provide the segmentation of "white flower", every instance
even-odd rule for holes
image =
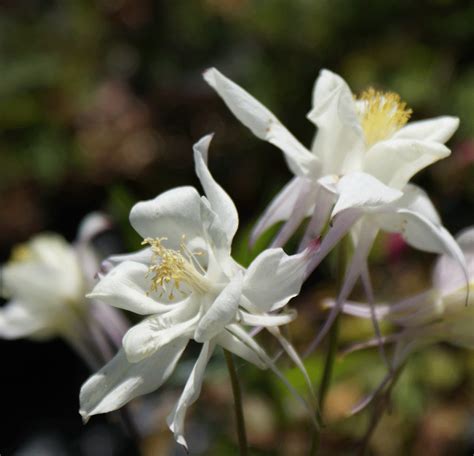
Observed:
[[[88,284],[92,277],[93,252],[89,242],[96,234],[103,230],[108,222],[101,214],[91,214],[81,225],[77,242],[73,246],[57,234],[39,234],[26,243],[15,246],[10,259],[1,269],[2,287],[2,295],[10,300],[0,311],[0,338],[13,339],[25,337],[38,340],[59,336],[65,339],[94,367],[99,364],[97,351],[107,345],[103,338],[105,334],[112,339],[122,336],[125,326],[121,318],[105,306],[95,303],[86,302],[85,295],[89,290]],[[100,263],[95,260],[95,271]],[[95,348],[94,342],[102,345]]]
[[[214,180],[207,167],[207,150],[211,137],[207,136],[194,146],[195,169],[207,196],[200,196],[194,187],[181,187],[170,190],[149,201],[137,203],[132,209],[130,216],[131,224],[144,240],[146,248],[134,254],[111,258],[118,265],[102,278],[89,296],[147,317],[130,329],[123,338],[123,347],[113,360],[83,385],[80,396],[81,414],[87,421],[89,416],[117,409],[135,397],[156,390],[170,376],[189,341],[193,340],[202,344],[201,352],[182,394],[168,420],[169,425],[179,443],[185,446],[184,431],[184,419],[186,408],[198,398],[205,368],[217,344],[261,368],[270,367],[275,370],[272,362],[265,352],[244,329],[244,325],[269,327],[278,336],[277,326],[291,322],[295,313],[277,313],[300,289],[314,248],[310,248],[298,255],[288,256],[280,248],[267,250],[260,254],[246,271],[231,258],[231,243],[238,226],[238,215],[232,200]]]
[[[287,221],[273,244],[283,245],[307,215],[312,216],[304,242],[319,235],[329,215],[333,217],[349,208],[363,210],[370,213],[391,203],[394,216],[404,206],[392,204],[401,197],[410,178],[419,171],[434,162],[449,155],[450,151],[443,143],[449,139],[460,124],[457,118],[443,117],[406,124],[412,113],[395,93],[380,93],[371,88],[355,99],[342,77],[324,69],[316,81],[313,93],[313,106],[307,117],[318,129],[311,150],[304,147],[281,123],[270,111],[240,87],[213,68],[204,72],[204,78],[219,94],[237,118],[257,136],[279,147],[295,177],[275,198],[257,224],[253,234],[254,240],[268,227],[281,220]],[[408,242],[412,241],[412,233],[408,232],[404,234]],[[404,216],[398,215],[397,221],[403,220]]]
[[[451,257],[444,255],[439,257],[434,269],[431,288],[414,296],[392,304],[381,304],[374,307],[375,316],[380,321],[388,321],[402,328],[397,334],[386,336],[385,341],[397,343],[393,366],[398,367],[412,351],[428,344],[443,341],[462,347],[474,349],[474,297],[472,291],[474,291],[474,226],[462,232],[457,238],[466,259],[469,276],[469,301],[466,302],[467,287],[465,278],[458,266]],[[371,318],[372,312],[368,304],[352,302],[345,302],[343,308],[344,313],[363,318]],[[370,346],[380,342],[377,338],[365,343],[358,345],[358,347]],[[328,300],[328,306],[333,306],[334,302]]]
[[[78,260],[72,247],[60,235],[48,234],[43,234],[35,237],[27,243],[16,246],[8,263],[2,267],[3,295],[10,298],[10,302],[0,310],[0,336],[11,339],[23,337],[42,338],[68,332],[76,319],[77,314],[83,312],[85,307],[84,295],[86,291],[83,278]]]
[[[344,79],[324,69],[316,81],[313,94],[313,106],[307,118],[317,126],[317,132],[311,150],[306,149],[281,123],[270,111],[240,87],[213,68],[204,73],[205,80],[214,88],[237,118],[258,137],[281,148],[291,171],[296,175],[274,199],[258,222],[253,233],[253,241],[266,229],[278,221],[286,221],[271,245],[280,246],[287,241],[306,216],[311,217],[299,248],[304,248],[311,239],[320,235],[328,220],[332,218],[332,225],[325,236],[310,268],[315,268],[339,240],[352,228],[351,235],[356,248],[340,292],[339,305],[347,299],[357,279],[364,270],[367,256],[379,229],[400,233],[408,243],[418,249],[435,253],[448,253],[465,269],[464,259],[458,245],[442,225],[439,217],[427,195],[420,189],[408,183],[412,176],[430,164],[449,155],[450,151],[444,144],[456,130],[459,122],[457,118],[443,117],[406,124],[412,113],[396,94],[377,92],[371,88],[355,99]],[[336,306],[312,346],[314,348],[330,327],[341,306]],[[363,283],[368,288],[368,280]]]

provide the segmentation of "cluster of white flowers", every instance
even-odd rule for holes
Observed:
[[[178,442],[185,446],[184,423],[186,410],[199,396],[206,365],[218,345],[262,369],[269,368],[281,376],[276,364],[254,337],[260,328],[267,328],[307,377],[302,360],[278,328],[296,319],[296,311],[287,305],[320,262],[347,235],[354,246],[338,296],[328,304],[332,309],[323,328],[318,329],[309,350],[315,349],[340,311],[376,321],[387,320],[400,326],[401,332],[384,339],[378,337],[366,345],[391,341],[397,342],[393,363],[400,366],[412,350],[426,343],[441,340],[467,347],[474,347],[469,289],[474,285],[474,234],[471,228],[456,240],[447,232],[425,191],[408,182],[419,171],[451,153],[444,144],[458,128],[458,118],[444,117],[408,123],[411,112],[396,94],[368,90],[355,97],[342,77],[324,69],[316,80],[308,119],[318,128],[310,150],[301,144],[266,107],[214,68],[204,73],[205,80],[222,98],[233,113],[254,134],[280,148],[294,177],[278,194],[263,213],[252,232],[251,244],[274,223],[284,222],[269,248],[261,252],[246,269],[231,257],[232,242],[238,227],[238,213],[232,200],[212,176],[206,163],[211,136],[204,137],[194,147],[195,170],[206,196],[201,196],[194,187],[176,187],[148,201],[137,203],[130,212],[130,222],[146,246],[140,251],[107,259],[99,281],[86,296],[103,309],[124,309],[145,317],[124,334],[118,353],[83,385],[80,394],[80,412],[84,419],[120,408],[134,398],[158,389],[171,375],[190,341],[201,344],[201,350],[181,395],[167,421]],[[60,334],[86,351],[83,339],[77,340],[79,321],[84,331],[94,323],[83,317],[90,313],[83,297],[89,289],[78,254],[80,241],[75,250],[58,237],[42,236],[15,250],[10,261],[3,269],[4,294],[13,300],[0,312],[0,335],[8,338]],[[400,233],[408,244],[420,250],[440,254],[431,290],[401,302],[376,306],[347,301],[356,282],[360,277],[368,296],[373,296],[366,260],[379,231]],[[116,311],[94,319],[114,339],[124,331],[114,315]],[[306,218],[310,218],[295,254],[289,256],[282,249]]]

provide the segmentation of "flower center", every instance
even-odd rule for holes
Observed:
[[[31,250],[27,244],[23,244],[19,244],[15,246],[12,250],[11,255],[9,261],[9,263],[18,263],[23,262],[29,260],[33,258],[33,254]]]
[[[203,294],[207,292],[211,289],[211,283],[204,275],[205,271],[195,257],[203,254],[200,252],[191,252],[185,245],[183,236],[179,251],[165,248],[161,242],[168,238],[146,238],[141,244],[149,244],[153,254],[148,273],[153,273],[150,291],[155,292],[160,291],[160,297],[165,293],[170,301],[174,300],[176,291],[181,294],[187,293],[182,288],[182,284],[187,284],[190,288],[199,293]]]
[[[398,94],[391,92],[385,92],[377,91],[373,88],[369,88],[360,95],[357,99],[359,107],[359,115],[365,138],[368,147],[382,140],[387,139],[407,123],[413,111],[407,107],[406,103],[401,100]]]

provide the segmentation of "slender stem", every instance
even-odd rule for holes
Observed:
[[[320,384],[318,398],[319,396],[319,404],[320,410],[323,410],[325,398],[330,385],[335,357],[337,350],[337,346],[339,331],[339,317],[337,317],[330,331],[328,344],[325,361],[322,379]]]
[[[335,320],[330,330],[328,337],[328,342],[322,377],[318,392],[319,408],[321,414],[324,414],[324,402],[330,386],[334,363],[337,351],[339,332],[339,315]],[[343,239],[337,247],[336,253],[337,257],[335,269],[337,288],[340,289],[342,285],[346,268],[346,246]],[[321,438],[321,430],[317,429],[313,432],[313,436],[309,456],[315,456],[319,454],[319,450]]]
[[[376,429],[383,415],[386,411],[390,404],[390,395],[402,372],[405,365],[404,363],[394,371],[393,376],[388,386],[385,391],[381,393],[373,407],[373,411],[371,417],[368,428],[365,435],[358,455],[361,456],[365,456],[368,452],[370,440]]]
[[[243,411],[241,390],[232,354],[224,349],[224,353],[230,377],[234,399],[235,419],[236,417],[237,430],[239,445],[239,450],[240,456],[248,456],[248,448]]]

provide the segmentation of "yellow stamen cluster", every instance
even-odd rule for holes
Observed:
[[[382,92],[369,88],[360,95],[357,100],[363,104],[359,111],[360,119],[368,148],[369,147],[382,140],[390,138],[392,135],[407,123],[413,111],[407,107],[406,103],[401,100],[398,94],[391,92]]]
[[[210,283],[207,278],[203,276],[205,272],[194,257],[202,252],[193,253],[188,250],[184,243],[184,236],[179,251],[165,248],[162,243],[167,238],[147,238],[141,243],[150,245],[153,254],[149,271],[153,276],[151,282],[150,291],[155,292],[160,291],[160,298],[164,292],[170,300],[175,300],[175,290],[181,294],[185,293],[181,288],[183,283],[185,283],[194,290],[200,293],[204,293],[208,291],[210,287]],[[198,267],[202,272],[197,271]]]
[[[31,250],[28,246],[27,244],[19,244],[13,248],[9,261],[13,263],[18,262],[22,262],[27,260],[32,259],[33,255]]]

